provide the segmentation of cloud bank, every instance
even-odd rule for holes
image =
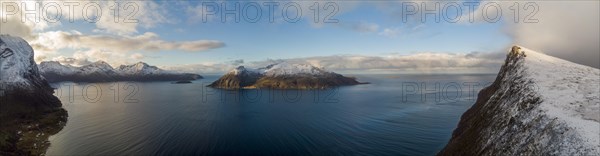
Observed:
[[[33,46],[39,49],[58,50],[65,48],[81,49],[90,48],[96,48],[96,47],[112,51],[120,52],[139,51],[152,51],[175,50],[179,50],[191,52],[195,52],[222,47],[224,46],[224,43],[216,40],[201,40],[177,42],[161,40],[157,34],[150,32],[135,36],[119,36],[97,35],[84,35],[78,32],[51,31],[38,34],[38,38],[32,42]]]
[[[504,23],[501,31],[505,32],[512,39],[513,43],[541,52],[577,63],[597,68],[600,68],[600,36],[600,14],[598,13],[600,9],[600,1],[536,1],[532,2],[522,1],[497,1],[483,0],[474,12],[466,13],[461,18],[461,24],[469,23],[469,16],[475,17],[474,24],[482,24],[489,23],[484,20],[482,15],[484,11],[483,4],[496,4],[502,8],[502,19]],[[519,15],[515,16],[514,12],[509,8],[514,8],[515,4],[519,4]],[[487,12],[495,12],[493,10]],[[518,17],[515,22],[515,17]]]
[[[65,63],[76,66],[83,65],[84,60],[103,60],[113,65],[126,64],[140,60],[146,57],[139,52],[177,51],[194,52],[199,52],[222,47],[226,44],[222,42],[214,40],[206,40],[184,41],[179,42],[173,41],[167,41],[160,39],[159,35],[149,32],[135,36],[121,35],[123,36],[99,35],[85,35],[75,31],[71,32],[57,31],[48,31],[50,32],[39,33],[36,38],[29,42],[36,51],[36,61],[38,62],[50,60],[59,61],[59,62],[65,58],[81,61],[75,61],[71,64],[67,61],[60,63]],[[49,56],[54,56],[58,52],[67,49],[75,50],[73,57],[66,57],[62,55],[53,58]]]
[[[86,0],[60,1],[23,0],[19,1],[3,1],[0,11],[0,34],[7,34],[21,37],[28,41],[36,52],[36,62],[53,60],[63,63],[77,66],[86,64],[90,61],[103,60],[113,65],[128,64],[145,58],[144,52],[171,51],[199,52],[222,47],[226,44],[220,41],[212,40],[168,41],[164,40],[157,34],[153,32],[141,32],[140,28],[149,29],[161,24],[174,22],[167,10],[168,2],[144,1],[114,1],[110,0],[104,1]],[[66,31],[62,30],[47,31],[63,24],[63,22],[76,23],[81,23],[92,26],[92,33],[84,34],[75,30]],[[22,15],[27,12],[27,16]],[[73,53],[68,55],[65,53]]]
[[[600,1],[578,1],[574,2],[566,1],[537,1],[540,10],[538,14],[539,23],[521,23],[507,22],[507,32],[513,39],[515,43],[536,50],[577,63],[586,65],[600,69],[600,14],[598,13],[600,9]]]
[[[222,63],[206,64],[195,64],[171,66],[166,66],[162,68],[173,70],[205,74],[222,74],[240,65],[256,68],[283,61],[295,64],[308,64],[328,70],[343,73],[437,73],[496,73],[504,60],[505,52],[483,53],[485,52],[457,53],[436,53],[425,52],[406,55],[401,55],[397,54],[384,56],[339,55],[298,58],[256,61],[244,63],[244,60],[235,60]]]

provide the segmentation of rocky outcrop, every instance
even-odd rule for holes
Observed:
[[[464,113],[448,144],[438,155],[600,155],[600,122],[599,109],[600,104],[598,86],[600,73],[597,69],[576,64],[517,46],[510,51],[493,84],[480,91],[476,103]]]
[[[68,65],[63,65],[54,61],[48,61],[46,62],[41,62],[40,65],[41,74],[50,82],[72,81],[73,82],[104,82],[127,81],[137,81],[141,82],[150,81],[170,81],[195,80],[203,78],[202,76],[196,74],[186,73],[181,73],[163,70],[157,67],[148,65],[148,64],[141,62],[130,65],[122,65],[115,69],[111,67],[108,63],[101,61],[79,67],[75,67]]]
[[[208,86],[210,87],[227,89],[256,88],[289,89],[320,89],[339,86],[363,84],[352,78],[346,77],[336,73],[326,71],[316,67],[308,65],[295,65],[284,63],[270,65],[264,68],[254,69],[248,69],[243,66],[241,66],[229,72]]]
[[[0,35],[0,51],[6,53],[0,58],[0,88],[2,91],[0,95],[6,99],[7,98],[18,100],[27,100],[26,106],[15,106],[9,103],[3,102],[0,104],[2,107],[1,111],[2,115],[6,115],[24,111],[44,111],[62,107],[60,101],[53,95],[54,91],[53,89],[41,75],[33,59],[34,55],[33,50],[26,41],[20,38],[6,35]],[[30,108],[26,110],[16,107]],[[9,56],[7,53],[11,53]]]
[[[210,87],[228,89],[238,89],[246,87],[249,87],[254,85],[258,79],[260,79],[263,75],[257,71],[251,70],[252,69],[247,69],[243,66],[240,66],[235,69],[228,73],[227,73],[211,84],[208,86]]]
[[[20,38],[6,35],[0,35],[0,143],[0,155],[40,155],[44,153],[49,144],[47,140],[49,136],[58,133],[65,125],[67,118],[67,112],[61,107],[62,105],[58,98],[53,95],[53,90],[45,79],[41,76],[37,66],[34,61],[34,52],[30,45],[24,40]]]

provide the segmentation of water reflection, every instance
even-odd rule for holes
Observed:
[[[151,83],[134,83],[138,90],[134,92],[123,86],[124,82],[115,90],[115,83],[94,83],[99,89],[87,86],[87,93],[74,92],[74,98],[64,96],[60,97],[70,114],[69,121],[63,131],[50,138],[52,145],[47,151],[48,155],[77,154],[100,154],[104,155],[123,154],[149,155],[154,154],[198,154],[221,155],[241,154],[248,155],[304,155],[311,154],[328,155],[333,154],[416,155],[432,155],[442,148],[449,138],[460,116],[474,101],[465,96],[455,101],[435,101],[433,94],[427,94],[424,101],[419,94],[411,95],[410,100],[403,100],[402,82],[424,82],[428,84],[435,82],[476,82],[485,83],[493,80],[494,75],[443,75],[435,76],[401,75],[397,78],[391,78],[386,75],[358,75],[359,80],[372,83],[367,85],[351,86],[319,91],[309,90],[296,91],[286,90],[263,90],[259,93],[255,90],[230,91],[203,87],[217,78],[208,76],[203,80],[195,81],[191,84]],[[88,84],[72,84],[74,90],[84,90]],[[65,89],[65,84],[53,84],[61,89]],[[461,90],[462,95],[468,94],[466,90]],[[101,92],[99,99],[93,99]]]

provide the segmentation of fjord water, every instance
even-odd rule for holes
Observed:
[[[57,89],[57,93],[69,115],[67,123],[63,130],[49,139],[51,144],[46,155],[80,155],[87,154],[110,155],[150,155],[165,154],[188,155],[303,155],[311,154],[326,155],[336,154],[343,155],[433,155],[446,145],[460,117],[475,101],[478,90],[493,81],[496,75],[356,75],[360,81],[372,82],[371,84],[340,87],[335,89],[319,90],[248,90],[230,91],[203,87],[219,77],[208,75],[205,79],[194,81],[190,84],[173,84],[169,82],[135,83],[61,83],[53,84]]]

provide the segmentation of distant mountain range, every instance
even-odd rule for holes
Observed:
[[[240,66],[232,70],[208,86],[210,87],[228,89],[253,88],[263,88],[286,89],[320,89],[338,86],[363,84],[353,78],[342,76],[342,75],[309,65],[299,64],[291,64],[285,62],[281,63],[273,64],[263,68],[253,69],[245,68],[244,66]]]
[[[109,64],[103,61],[98,61],[91,64],[78,67],[67,65],[63,65],[58,62],[52,61],[48,61],[39,63],[39,69],[42,75],[50,82],[72,81],[75,82],[103,82],[126,81],[171,81],[194,80],[204,78],[197,74],[185,73],[181,73],[173,71],[162,70],[154,66],[149,65],[143,62],[139,62],[131,65],[122,65],[116,68],[111,67]]]

